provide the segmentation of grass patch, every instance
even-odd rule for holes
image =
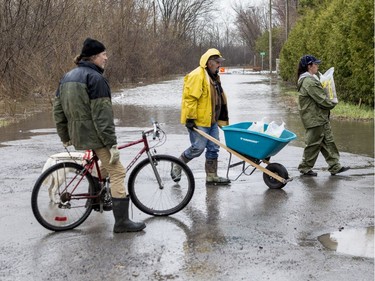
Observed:
[[[363,104],[360,108],[358,105],[355,105],[339,101],[338,105],[331,111],[333,116],[341,118],[355,119],[362,120],[369,120],[374,119],[374,109],[371,107],[367,106],[363,106]]]
[[[363,121],[370,120],[374,120],[374,110],[372,107],[363,105],[360,107],[357,105],[352,104],[340,101],[331,112],[331,116],[334,118],[345,119],[361,120]],[[284,91],[282,99],[286,104],[290,108],[294,107],[296,110],[298,103],[298,91]]]
[[[0,118],[0,128],[3,127],[4,127],[10,124],[11,122],[11,121],[4,118]]]

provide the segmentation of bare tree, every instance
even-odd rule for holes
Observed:
[[[274,19],[275,20],[274,25],[278,25],[283,27],[286,35],[297,20],[298,14],[297,10],[298,2],[297,0],[273,0],[272,3]],[[286,39],[287,35],[285,38]]]
[[[110,63],[107,75],[111,78],[113,83],[122,83],[128,81],[133,81],[137,77],[141,77],[148,74],[143,71],[146,69],[146,55],[150,46],[150,42],[153,38],[153,23],[152,18],[153,10],[151,1],[140,0],[136,1],[132,0],[114,0],[107,3],[107,11],[101,16],[108,26],[103,30],[109,30],[104,38],[106,38],[105,42],[110,46],[109,51],[111,55]]]
[[[206,15],[213,11],[214,4],[214,0],[157,0],[158,5],[161,18],[163,32],[170,32],[173,37],[186,39],[192,36],[199,25]]]
[[[215,6],[214,0],[65,0],[0,0],[0,50],[4,56],[0,63],[0,97],[24,98],[34,93],[51,96],[62,74],[74,66],[73,59],[80,51],[84,39],[90,37],[101,40],[107,47],[110,58],[105,74],[114,85],[141,79],[148,79],[174,73],[180,73],[191,67],[192,62],[196,62],[195,58],[201,55],[203,47],[211,45],[224,48],[229,41],[229,28],[223,38],[223,30],[210,21]]]
[[[250,49],[255,53],[255,45],[256,41],[265,29],[263,16],[263,8],[257,7],[250,7],[246,9],[240,6],[234,8],[236,15],[236,19],[235,24],[238,30],[239,35]]]

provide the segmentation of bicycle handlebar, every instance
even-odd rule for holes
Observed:
[[[158,125],[156,121],[154,121],[153,124],[153,140],[155,140],[158,134]]]
[[[158,122],[153,119],[151,119],[152,123],[152,129],[145,130],[144,129],[143,134],[147,135],[151,133],[152,131],[153,140],[154,140],[159,137],[160,133],[161,130],[162,132],[162,129],[160,127]]]

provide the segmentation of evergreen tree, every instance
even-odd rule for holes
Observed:
[[[297,67],[300,57],[306,54],[311,54],[323,60],[320,68],[322,72],[333,66],[335,69],[334,77],[337,91],[341,100],[356,103],[364,103],[374,107],[374,17],[373,2],[370,0],[356,1],[334,0],[331,1],[313,1],[316,5],[310,5],[302,11],[303,16],[299,20],[291,32],[287,41],[283,46],[280,57],[281,77],[284,79],[295,83],[297,79],[296,74]]]

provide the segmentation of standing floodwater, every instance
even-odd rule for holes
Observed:
[[[371,245],[351,242],[365,241],[374,223],[374,181],[373,122],[333,121],[332,126],[341,155],[342,164],[352,166],[347,173],[331,176],[322,155],[318,159],[316,167],[319,176],[312,178],[301,177],[297,167],[303,152],[303,129],[298,113],[283,106],[282,89],[277,80],[272,80],[266,75],[255,74],[247,75],[221,75],[224,89],[228,95],[230,123],[259,120],[266,117],[279,123],[283,120],[289,130],[295,132],[298,136],[272,158],[271,162],[282,163],[293,180],[281,189],[269,189],[263,179],[263,173],[257,170],[250,176],[243,175],[226,187],[205,186],[205,169],[201,159],[189,162],[195,181],[195,191],[192,199],[182,211],[167,217],[156,217],[145,214],[133,205],[131,213],[134,220],[146,222],[147,227],[140,233],[113,234],[114,217],[111,212],[93,212],[86,221],[74,230],[55,233],[44,228],[36,221],[31,209],[31,191],[48,157],[64,150],[55,130],[50,111],[41,113],[7,127],[0,128],[0,152],[2,163],[0,171],[1,234],[0,245],[0,281],[55,280],[129,280],[222,281],[231,280],[310,281],[374,280],[374,258],[357,253]],[[179,123],[183,77],[150,85],[141,86],[113,94],[116,128],[119,144],[140,138],[142,130],[150,127],[152,118],[160,122],[167,135],[165,145],[156,148],[157,153],[178,156],[189,143],[186,128]],[[345,254],[321,244],[317,237],[328,237],[336,240],[338,250],[350,244],[352,253]],[[225,150],[221,148],[218,162],[220,174],[225,174],[229,157]],[[126,165],[131,161],[134,151],[125,149],[121,151],[121,159]],[[336,235],[337,230],[349,236],[349,240]],[[226,142],[221,131],[221,142]],[[176,189],[174,195],[178,196],[180,191]]]
[[[275,121],[280,124],[284,121],[288,129],[296,133],[298,138],[292,145],[303,146],[304,129],[297,112],[290,112],[283,104],[282,95],[283,89],[277,79],[271,79],[265,75],[254,74],[250,75],[229,74],[221,75],[222,85],[228,96],[230,124],[240,122],[261,120],[264,116],[268,122]],[[113,101],[117,126],[136,127],[147,127],[150,123],[150,119],[153,118],[165,124],[172,133],[183,133],[187,131],[180,123],[180,110],[183,81],[183,76],[175,79],[149,85],[126,89],[119,93],[113,93]],[[332,120],[331,124],[336,142],[340,151],[370,156],[374,157],[374,121],[368,121]],[[19,123],[0,128],[0,141],[12,140],[27,137],[30,130],[45,128],[54,128],[51,112],[43,112],[24,120]]]
[[[278,80],[271,79],[267,76],[254,74],[250,75],[229,74],[221,75],[222,85],[228,96],[230,124],[246,121],[256,121],[266,117],[267,122],[275,121],[279,124],[284,121],[288,129],[296,133],[299,139],[293,145],[303,146],[304,129],[297,111],[291,112],[283,105],[282,94],[283,90]],[[128,89],[114,95],[114,103],[119,126],[147,126],[152,117],[166,124],[171,128],[171,132],[185,132],[185,128],[180,123],[180,112],[183,78],[177,79],[155,84]],[[363,122],[346,120],[331,120],[332,128],[339,151],[356,153],[374,157],[374,121]]]

